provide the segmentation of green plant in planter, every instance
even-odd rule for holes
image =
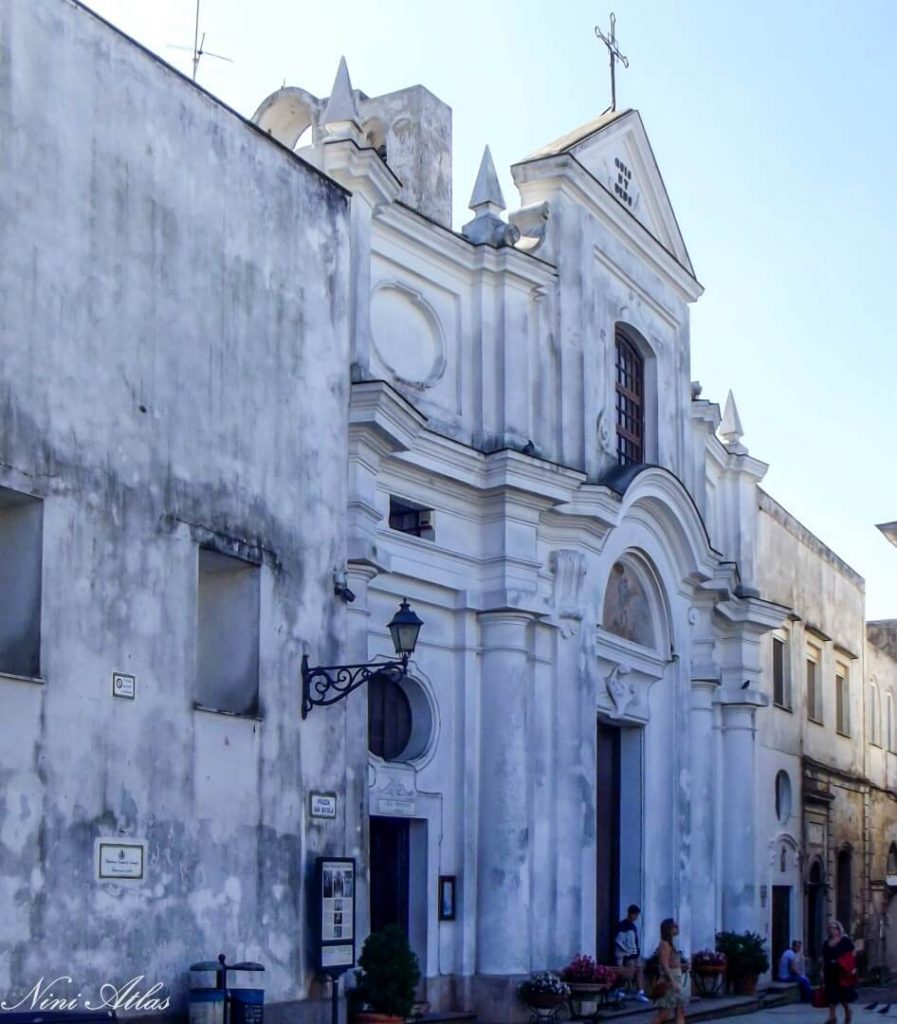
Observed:
[[[742,933],[723,931],[716,934],[716,950],[725,955],[728,973],[732,975],[760,975],[769,969],[770,964],[764,941],[759,934],[748,931]]]
[[[414,1002],[416,985],[421,978],[418,959],[411,949],[405,932],[396,925],[390,925],[372,934],[365,940],[358,962],[360,969],[355,972],[356,986],[352,993],[352,1004],[355,1009],[403,1018],[410,1015]]]

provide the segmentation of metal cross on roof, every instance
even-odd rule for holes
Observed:
[[[615,35],[615,13],[610,13],[610,32],[606,36],[599,26],[595,26],[595,34],[605,45],[609,51],[611,87],[611,103],[610,110],[616,110],[615,63],[618,59],[624,68],[628,68],[628,59],[620,52]]]

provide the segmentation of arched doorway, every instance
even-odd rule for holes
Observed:
[[[601,823],[596,842],[596,952],[600,961],[612,962],[614,933],[629,904],[641,905],[649,894],[651,878],[646,886],[644,861],[645,767],[645,728],[648,723],[648,694],[652,685],[662,678],[669,664],[665,652],[670,650],[670,628],[664,590],[653,564],[641,550],[630,548],[612,562],[604,589],[598,651],[602,675],[595,748],[597,820]]]
[[[824,874],[820,860],[816,858],[811,865],[806,890],[806,956],[811,962],[817,959],[821,954],[822,943],[824,939],[825,907],[825,895]]]

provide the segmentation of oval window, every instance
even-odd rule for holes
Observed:
[[[792,792],[790,778],[786,771],[780,770],[777,774],[775,780],[775,804],[776,816],[780,823],[785,823],[790,816],[792,804]]]
[[[412,735],[412,715],[410,702],[402,686],[383,674],[374,676],[370,681],[368,692],[368,716],[369,748],[372,753],[386,761],[397,761],[405,750]]]

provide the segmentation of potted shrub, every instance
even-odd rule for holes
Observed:
[[[741,933],[725,931],[716,934],[716,950],[726,956],[726,974],[728,991],[743,995],[750,995],[755,993],[759,976],[769,969],[769,961],[764,941],[759,934],[748,931]]]
[[[591,956],[581,954],[576,956],[561,972],[560,978],[569,987],[574,1015],[582,1017],[594,1015],[597,1011],[600,994],[608,990],[616,980],[617,972],[612,968],[597,964]]]
[[[568,986],[556,973],[549,971],[541,971],[533,974],[519,985],[518,992],[521,999],[533,1010],[544,1009],[552,1009],[560,1005],[571,994]]]
[[[351,1003],[356,1021],[378,1024],[403,1021],[411,1013],[415,997],[415,989],[420,978],[418,959],[411,949],[405,932],[397,925],[390,925],[368,936],[364,943],[358,963],[360,969],[355,972],[356,986],[351,993]]]

